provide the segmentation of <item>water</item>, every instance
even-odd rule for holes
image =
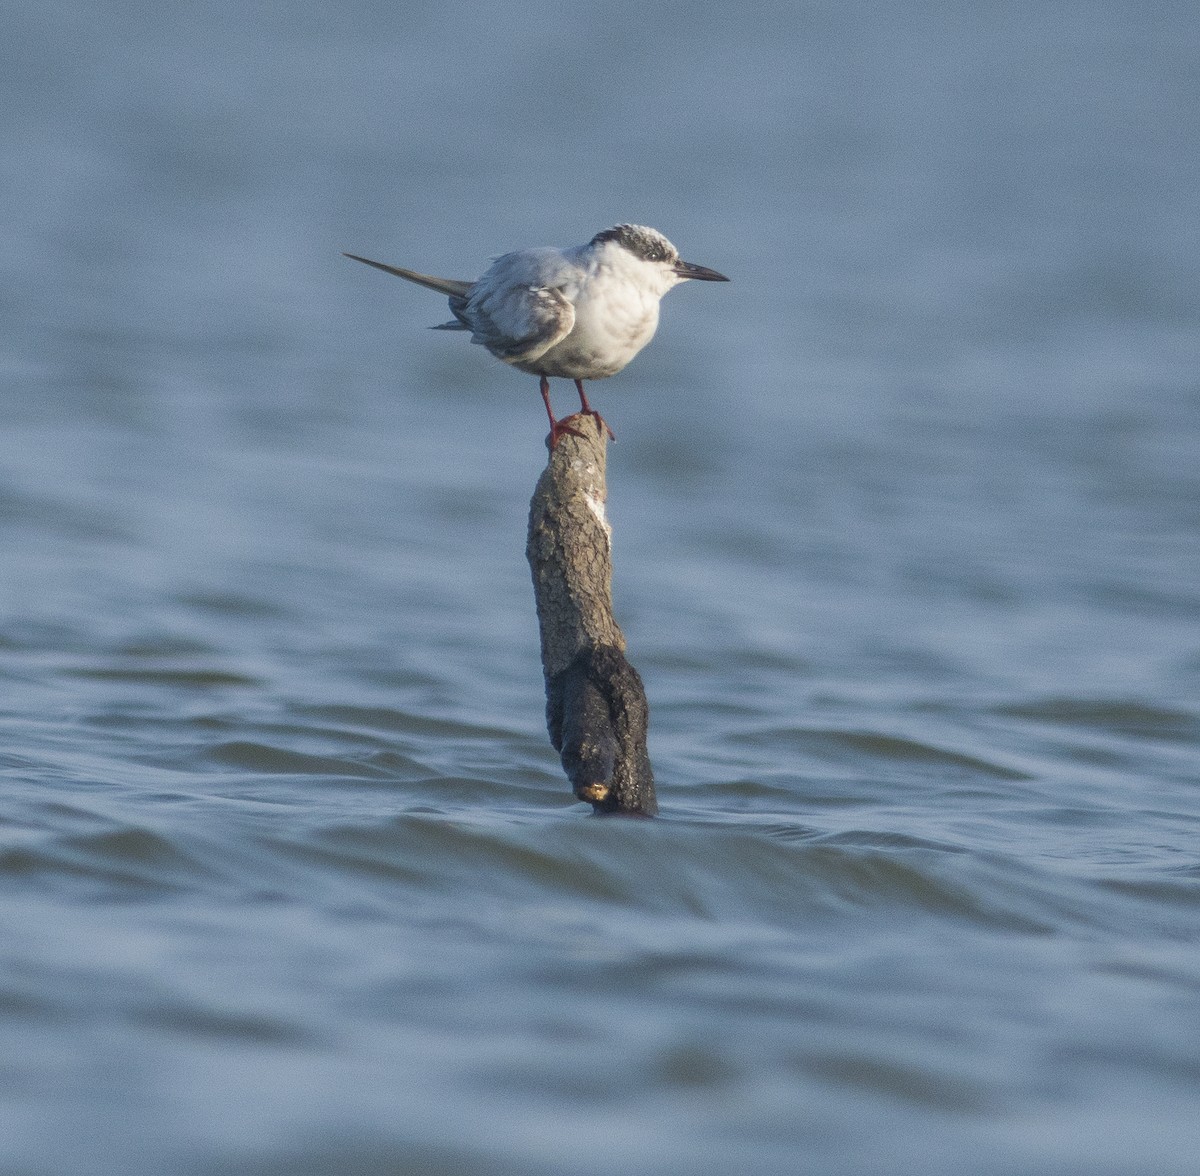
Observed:
[[[1192,1174],[1199,1072],[1200,510],[1195,16],[1184,4],[843,4],[511,6],[211,3],[10,5],[3,54],[4,323],[0,493],[3,800],[0,804],[0,1172],[32,1174],[778,1173]],[[672,292],[654,345],[593,397],[618,434],[609,462],[618,615],[650,696],[659,821],[594,820],[572,799],[547,737],[523,528],[545,436],[535,381],[426,326],[446,317],[439,300],[340,259],[342,249],[465,278],[505,247],[578,241],[619,219],[651,223],[734,282]]]

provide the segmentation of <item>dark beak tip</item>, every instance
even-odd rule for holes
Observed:
[[[680,276],[687,279],[709,281],[719,281],[726,282],[730,280],[727,276],[709,268],[691,263],[681,261],[676,266],[676,273]]]

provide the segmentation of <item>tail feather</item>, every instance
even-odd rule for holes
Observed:
[[[344,256],[385,272],[439,292],[451,297],[466,297],[474,283],[466,281],[436,277],[375,261],[356,255],[345,253]]]

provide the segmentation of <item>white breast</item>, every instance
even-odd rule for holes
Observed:
[[[609,377],[623,369],[652,338],[657,328],[660,294],[603,267],[587,277],[574,293],[575,325],[567,336],[525,368],[537,374],[591,380]]]

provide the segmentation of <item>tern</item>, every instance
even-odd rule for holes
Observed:
[[[580,398],[581,413],[589,415],[612,437],[611,429],[589,402],[582,381],[607,378],[622,370],[651,340],[658,324],[660,299],[683,280],[728,281],[724,274],[681,260],[677,249],[661,232],[647,226],[621,224],[599,232],[585,245],[566,248],[536,247],[499,255],[484,274],[474,282],[436,277],[349,253],[345,256],[446,295],[455,319],[432,329],[471,331],[471,341],[518,370],[540,377],[540,389],[550,423],[551,450],[563,433],[574,433],[567,422],[556,420],[549,399],[549,377],[573,379]]]

